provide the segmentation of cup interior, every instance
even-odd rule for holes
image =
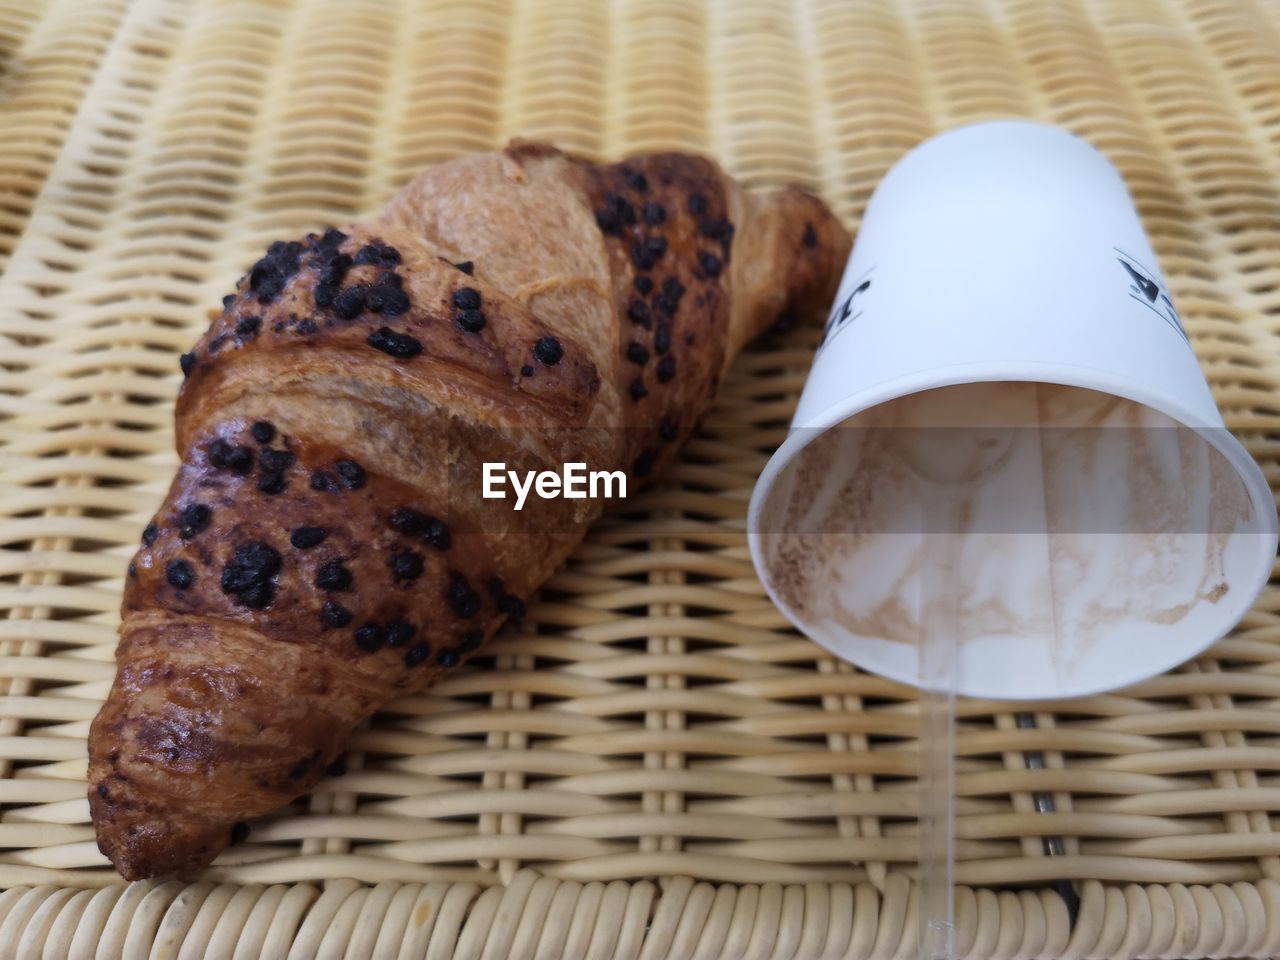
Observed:
[[[919,685],[921,641],[942,630],[956,646],[956,690],[969,695],[1024,699],[1081,695],[1143,679],[1198,653],[1238,622],[1261,587],[1258,537],[1273,537],[1270,520],[1254,505],[1243,477],[1210,430],[1194,429],[1135,401],[1079,387],[1029,382],[986,382],[946,386],[904,396],[862,411],[808,439],[775,476],[753,511],[753,548],[771,595],[804,632],[841,656],[875,673]]]

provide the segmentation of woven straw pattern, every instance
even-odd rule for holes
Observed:
[[[1280,484],[1280,5],[1219,0],[713,0],[112,0],[0,0],[0,757],[0,956],[201,956],[548,957],[893,957],[913,952],[916,723],[912,692],[833,661],[787,626],[755,581],[743,536],[746,497],[769,452],[781,439],[816,338],[811,330],[743,357],[705,428],[671,478],[598,527],[533,607],[522,633],[503,635],[482,660],[429,692],[395,702],[355,737],[345,774],[254,829],[196,883],[119,885],[95,848],[84,796],[85,734],[109,683],[124,566],[175,465],[171,428],[177,361],[235,278],[270,240],[370,212],[422,165],[527,134],[602,158],[665,147],[710,152],[750,184],[795,183],[822,192],[853,226],[879,177],[908,148],[937,130],[989,117],[1034,116],[1087,136],[1118,165],[1131,187],[1227,423]],[[998,703],[962,702],[958,737],[958,946],[971,958],[1236,956],[1280,953],[1280,780],[1280,585],[1272,584],[1238,630],[1195,664],[1121,692],[1014,713]],[[1051,885],[1078,880],[1079,918]]]

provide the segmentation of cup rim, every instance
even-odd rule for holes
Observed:
[[[1254,536],[1257,552],[1253,582],[1240,585],[1245,591],[1242,612],[1249,611],[1268,582],[1280,538],[1275,501],[1269,482],[1252,456],[1222,422],[1207,422],[1178,400],[1143,390],[1139,384],[1117,382],[1107,372],[1077,365],[1039,361],[1001,360],[936,367],[886,380],[850,394],[830,406],[806,424],[792,426],[785,440],[774,452],[756,482],[747,509],[747,534],[749,553],[768,597],[804,635],[842,659],[846,659],[833,645],[810,633],[776,592],[764,560],[759,524],[760,514],[779,474],[816,438],[850,418],[885,403],[931,390],[974,383],[1011,382],[1039,383],[1091,390],[1129,401],[1162,414],[1197,433],[1230,463],[1243,483],[1262,527]],[[1231,620],[1224,629],[1191,648],[1180,648],[1166,661],[1148,661],[1149,668],[1116,682],[1085,686],[1058,693],[985,691],[970,687],[960,695],[1015,701],[1057,699],[1088,696],[1151,678],[1203,652],[1231,631],[1239,620]],[[861,669],[920,689],[918,677],[857,665]]]

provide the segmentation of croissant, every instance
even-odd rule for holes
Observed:
[[[502,624],[520,621],[529,597],[566,557],[604,506],[601,496],[537,500],[522,508],[482,495],[483,464],[500,463],[517,472],[557,470],[569,461],[623,474],[633,489],[670,462],[698,423],[737,350],[777,320],[821,308],[832,297],[850,237],[820,201],[796,189],[751,197],[707,159],[673,153],[596,166],[543,145],[516,141],[503,152],[462,158],[430,169],[404,187],[377,220],[270,245],[181,364],[185,377],[176,408],[177,474],[127,573],[114,684],[89,733],[89,800],[99,848],[128,880],[203,867],[219,855],[243,820],[268,813],[308,791],[340,755],[354,727],[392,697],[419,690],[469,658]]]

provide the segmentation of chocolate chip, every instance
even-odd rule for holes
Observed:
[[[394,577],[398,580],[415,580],[422,574],[424,567],[422,555],[413,550],[405,550],[393,554],[390,560],[390,564]]]
[[[520,598],[510,594],[504,594],[497,602],[498,609],[506,615],[508,621],[514,625],[519,625],[525,616],[525,604]]]
[[[665,442],[670,442],[675,440],[678,434],[678,426],[674,419],[668,415],[664,415],[661,420],[659,426],[659,436]]]
[[[295,455],[287,450],[279,450],[267,448],[260,453],[259,462],[264,470],[273,473],[280,473],[290,468],[296,461]]]
[[[104,799],[107,799],[109,795],[109,791],[106,785],[102,784],[97,787],[97,791],[99,796]]]
[[[367,264],[387,268],[393,267],[401,263],[401,256],[397,249],[391,246],[375,240],[362,247],[358,252],[354,260],[355,264]]]
[[[231,450],[227,460],[227,467],[238,475],[245,476],[249,474],[253,465],[253,454],[248,446],[237,446]]]
[[[246,475],[251,471],[253,463],[253,456],[251,450],[245,446],[233,446],[223,439],[219,438],[211,442],[208,448],[208,456],[210,464],[216,469],[228,469],[242,476]]]
[[[728,259],[731,252],[732,243],[735,233],[734,225],[726,219],[724,232],[720,239],[721,244],[724,257]]]
[[[702,235],[712,239],[722,239],[732,234],[732,225],[726,218],[704,217],[699,221],[698,230]]]
[[[475,652],[482,646],[484,638],[483,632],[479,630],[471,630],[461,636],[458,647],[462,652],[467,653]]]
[[[453,571],[450,575],[450,581],[446,591],[446,597],[455,614],[462,619],[469,619],[473,617],[479,612],[481,601],[479,596],[462,574]]]
[[[426,514],[412,508],[403,506],[394,508],[391,512],[389,518],[389,525],[398,532],[410,536],[417,536],[424,532],[430,519]]]
[[[647,325],[650,320],[650,311],[648,305],[641,300],[637,299],[633,299],[628,306],[628,316],[631,321],[638,324]]]
[[[641,344],[633,341],[628,346],[626,353],[627,359],[631,362],[643,366],[649,359],[649,350]]]
[[[183,507],[178,516],[178,534],[183,539],[191,539],[208,527],[212,517],[212,511],[206,504],[197,503]]]
[[[627,170],[625,174],[625,178],[628,186],[632,189],[642,193],[647,191],[648,187],[647,179],[643,173],[636,171]]]
[[[636,215],[634,207],[629,201],[617,194],[609,193],[604,196],[604,207],[596,212],[597,223],[604,234],[621,235],[624,227],[636,223]]]
[[[180,357],[180,367],[185,380],[190,374],[196,366],[197,357],[194,352],[183,353]]]
[[[286,486],[286,482],[284,474],[280,472],[269,472],[261,476],[256,485],[258,490],[268,495],[276,495],[282,492]]]
[[[313,293],[313,299],[316,306],[323,309],[327,309],[333,306],[340,291],[338,285],[321,281],[315,287]]]
[[[260,302],[268,303],[275,299],[283,290],[286,284],[300,268],[300,258],[304,248],[301,243],[294,241],[287,242],[277,241],[269,246],[266,255],[255,264],[249,274],[249,286]]]
[[[455,321],[462,330],[469,333],[479,333],[486,325],[487,319],[484,313],[476,308],[463,311],[455,316]]]
[[[317,572],[314,583],[317,588],[329,592],[340,592],[348,590],[353,578],[351,573],[340,560],[333,560],[323,565]]]
[[[629,394],[634,401],[638,401],[647,396],[648,391],[641,377],[637,377],[629,384]]]
[[[321,616],[322,622],[325,626],[333,628],[342,628],[348,626],[353,618],[349,610],[339,602],[327,599],[323,606]]]
[[[468,275],[473,275],[474,269],[474,265],[473,261],[468,260],[452,264],[455,268]]]
[[[409,311],[411,304],[408,294],[398,288],[383,288],[383,299],[382,316],[401,316]]]
[[[642,295],[647,295],[653,290],[654,283],[651,277],[641,275],[634,278],[633,283],[636,290]]]
[[[223,592],[235,596],[242,604],[254,608],[262,608],[269,604],[274,594],[274,586],[271,580],[280,570],[282,563],[281,555],[267,544],[259,541],[235,546],[231,559],[223,567],[220,581]]]
[[[689,198],[687,206],[688,212],[693,215],[698,216],[704,214],[708,207],[708,201],[706,195],[699,193],[694,193]]]
[[[316,470],[311,474],[310,485],[313,490],[324,492],[338,492],[342,489],[337,478],[333,473],[322,470]]]
[[[411,646],[405,653],[404,660],[407,667],[414,667],[423,663],[428,659],[430,652],[430,645],[424,642]]]
[[[398,532],[407,536],[422,537],[428,544],[441,550],[448,549],[451,544],[450,532],[444,523],[436,518],[410,507],[403,506],[392,509],[389,518],[389,525]]]
[[[366,308],[366,286],[357,284],[342,290],[336,297],[333,304],[333,311],[340,318],[346,320],[354,319]]]
[[[522,367],[520,372],[522,377],[530,377],[534,375],[534,367],[527,365]]]
[[[372,622],[366,622],[357,629],[354,634],[356,645],[362,650],[370,653],[375,652],[381,648],[384,642],[384,633],[381,627]]]
[[[431,546],[440,550],[448,550],[451,545],[451,535],[447,526],[441,521],[433,517],[429,517],[427,525],[422,535],[424,540]]]
[[[131,562],[127,568],[127,574],[128,578],[133,579],[137,578],[137,568],[135,563]]]
[[[330,289],[334,296],[354,263],[353,259],[349,254],[341,253],[335,255],[328,259],[319,277],[317,288],[323,286]],[[319,303],[320,299],[317,293],[315,302]]]
[[[250,431],[253,439],[262,444],[270,443],[274,438],[276,434],[276,428],[270,422],[264,421],[257,421],[251,427]]]
[[[316,324],[312,320],[308,319],[297,324],[296,331],[300,334],[308,335],[315,332],[318,329]]]
[[[348,765],[345,757],[340,757],[335,760],[326,768],[325,775],[329,777],[343,777],[348,771]]]
[[[239,597],[241,603],[255,609],[262,609],[270,604],[274,596],[274,583],[264,583],[251,588]]]
[[[452,648],[446,648],[439,651],[437,658],[437,663],[441,666],[447,668],[454,668],[459,662],[459,656],[458,651]]]
[[[148,547],[153,545],[159,533],[159,528],[154,522],[148,524],[144,529],[141,536],[142,543]]]
[[[384,326],[368,336],[366,341],[369,346],[386,353],[393,357],[401,359],[408,359],[416,356],[422,352],[421,343],[416,339],[408,335],[395,332]]]
[[[407,644],[416,635],[416,627],[404,619],[397,619],[388,624],[385,635],[385,644],[390,647],[398,647]]]
[[[313,548],[323,542],[328,537],[328,532],[325,528],[314,526],[303,526],[292,531],[290,538],[291,545],[296,549],[305,550]]]
[[[169,562],[166,566],[166,580],[174,589],[183,590],[190,588],[194,584],[196,576],[193,565],[185,559],[176,559]]]
[[[807,248],[814,248],[817,244],[817,237],[815,229],[811,222],[806,222],[805,228],[802,239],[803,245]]]
[[[680,301],[686,291],[684,286],[675,276],[664,279],[661,292],[654,300],[654,304],[657,309],[668,316],[672,316],[677,312]]]
[[[665,383],[673,379],[676,373],[676,362],[673,355],[668,354],[662,357],[657,367],[657,378],[660,383]]]
[[[454,291],[452,295],[452,304],[459,310],[465,310],[480,309],[482,300],[479,291],[471,287],[463,286]]]
[[[238,321],[235,329],[236,335],[243,339],[251,339],[257,336],[261,327],[261,318],[257,316],[251,316],[242,318]]]
[[[296,241],[275,241],[268,247],[267,256],[276,260],[280,269],[290,272],[296,272],[299,265],[299,259],[304,251],[303,243]]]
[[[657,236],[651,236],[634,241],[631,251],[632,261],[639,270],[651,270],[667,249],[667,242],[665,237]]]
[[[622,226],[614,211],[606,207],[596,211],[595,216],[597,224],[602,233],[609,235],[621,235],[622,231]]]
[[[368,289],[366,296],[366,308],[374,313],[386,316],[401,316],[410,309],[410,302],[406,293],[397,286],[384,280]]]
[[[324,233],[317,242],[317,247],[323,251],[334,251],[344,242],[348,239],[347,234],[335,228],[330,227],[326,229]]]
[[[649,451],[644,451],[635,460],[632,467],[632,472],[638,477],[646,477],[651,473],[653,462],[653,454]]]
[[[667,353],[671,344],[671,330],[670,325],[664,323],[658,325],[655,331],[654,342],[654,349],[657,354],[661,356]]]
[[[238,822],[233,826],[230,837],[230,843],[234,845],[242,843],[250,836],[250,828],[248,824],[244,822]]]
[[[666,212],[664,207],[660,203],[654,202],[647,202],[643,208],[642,216],[644,221],[647,225],[654,226],[658,225],[664,222],[666,218]]]
[[[224,311],[229,310],[231,306],[236,300],[236,296],[234,293],[223,296],[222,301],[221,300]]]
[[[269,303],[283,290],[284,280],[280,275],[267,269],[264,261],[260,261],[250,272],[250,289],[257,294],[259,301]]]
[[[563,349],[561,343],[553,337],[542,337],[534,344],[533,351],[534,358],[543,365],[552,366],[559,363],[563,355]]]
[[[335,462],[334,467],[336,472],[346,487],[351,490],[357,490],[363,488],[366,482],[366,473],[359,463],[349,459],[340,459]]]

